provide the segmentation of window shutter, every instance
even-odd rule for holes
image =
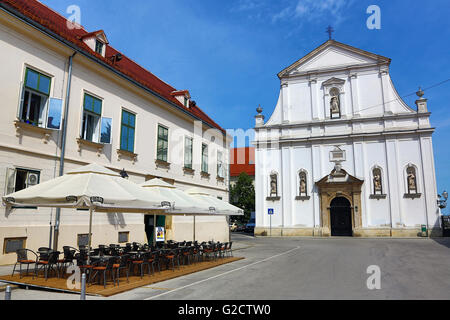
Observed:
[[[54,98],[50,98],[48,112],[47,118],[46,127],[50,129],[55,129],[60,130],[61,128],[62,114],[63,101],[62,99]]]
[[[111,144],[112,121],[112,118],[101,117],[101,122],[100,141],[100,143],[108,144]]]
[[[17,118],[20,119],[21,117],[22,109],[24,101],[24,97],[25,93],[24,84],[22,81],[20,84],[19,97],[20,97],[19,101],[19,104],[17,110]]]
[[[5,195],[10,195],[8,194],[14,193],[15,189],[16,172],[15,168],[7,168],[6,171],[6,176],[5,191]]]

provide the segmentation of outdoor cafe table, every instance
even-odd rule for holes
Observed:
[[[115,258],[116,258],[116,256],[104,255],[102,256],[91,256],[89,257],[93,260],[100,260],[104,259],[105,260],[109,260]]]

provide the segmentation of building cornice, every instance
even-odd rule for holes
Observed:
[[[318,77],[319,75],[330,74],[334,74],[340,72],[346,73],[353,76],[354,71],[365,69],[372,69],[376,67],[378,68],[382,66],[387,66],[390,64],[383,62],[379,62],[375,63],[371,63],[356,65],[341,67],[335,67],[320,69],[315,69],[301,72],[297,72],[290,74],[283,75],[279,80],[294,79],[301,78]]]
[[[392,130],[386,130],[379,132],[361,132],[349,134],[320,136],[301,137],[297,138],[293,137],[280,137],[279,139],[267,140],[257,140],[250,142],[254,145],[259,146],[273,144],[301,143],[316,142],[320,142],[334,140],[352,139],[371,138],[385,138],[391,136],[406,135],[427,133],[428,134],[432,134],[435,130],[435,128],[428,128],[424,129]]]
[[[335,119],[329,119],[319,120],[304,122],[293,122],[280,124],[266,125],[254,128],[255,130],[272,129],[304,128],[305,127],[318,126],[322,126],[340,124],[350,124],[363,122],[380,121],[392,120],[407,119],[415,118],[428,117],[431,115],[431,112],[424,113],[411,113],[403,114],[387,115],[371,117],[358,117]]]

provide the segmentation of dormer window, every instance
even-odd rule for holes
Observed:
[[[94,51],[99,54],[105,57],[105,48],[108,43],[109,43],[103,30],[99,30],[97,31],[85,34],[81,38],[86,45]]]
[[[95,50],[98,53],[102,55],[103,55],[103,51],[104,45],[101,41],[97,39],[96,41]]]
[[[188,90],[180,90],[178,91],[174,91],[170,94],[174,97],[181,103],[182,103],[184,107],[189,108],[190,98],[191,98]]]

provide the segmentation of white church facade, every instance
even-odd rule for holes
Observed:
[[[432,140],[433,129],[430,124],[427,100],[423,96],[423,91],[419,90],[415,108],[408,106],[397,93],[389,74],[390,59],[333,40],[329,40],[278,74],[281,84],[279,100],[270,118],[266,123],[259,107],[255,128],[255,147],[256,235],[289,236],[344,236],[367,237],[377,236],[408,237],[441,235],[440,212],[438,206]],[[425,225],[427,230],[422,232]]]

